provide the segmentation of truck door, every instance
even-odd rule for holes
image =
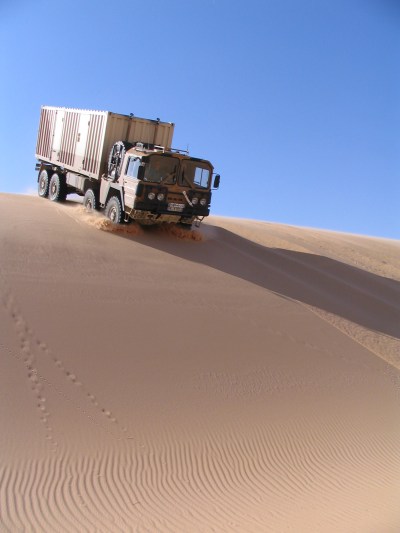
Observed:
[[[124,197],[124,202],[127,207],[133,208],[135,198],[136,194],[136,190],[140,180],[137,179],[138,172],[141,162],[139,158],[135,156],[131,156],[127,155],[123,164],[121,180],[123,185]]]
[[[52,151],[51,160],[55,162],[59,162],[60,158],[60,152],[62,135],[64,118],[64,114],[65,114],[64,110],[58,110],[54,113],[56,113],[56,117],[54,131],[53,135],[51,153]]]
[[[79,123],[77,136],[76,140],[75,159],[75,167],[77,167],[80,172],[83,167],[83,162],[86,149],[87,140],[90,118],[90,114],[81,114]]]

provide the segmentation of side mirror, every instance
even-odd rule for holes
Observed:
[[[220,176],[218,173],[215,177],[213,187],[216,189],[218,189],[220,184]]]

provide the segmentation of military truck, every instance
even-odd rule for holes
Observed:
[[[220,176],[214,174],[213,166],[208,160],[191,157],[187,151],[171,148],[174,124],[128,115],[123,115],[105,111],[96,111],[47,106],[42,106],[36,150],[39,196],[54,201],[64,201],[68,194],[74,193],[83,196],[83,203],[87,210],[104,210],[105,215],[115,224],[134,220],[141,224],[178,223],[190,228],[193,223],[197,225],[209,214],[212,190],[219,188]]]

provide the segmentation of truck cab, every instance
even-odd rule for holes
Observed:
[[[177,222],[181,224],[190,226],[194,223],[199,223],[210,213],[211,193],[212,186],[218,186],[220,176],[216,176],[212,185],[213,167],[209,161],[191,157],[186,152],[175,150],[168,150],[159,146],[146,146],[142,143],[131,146],[127,143],[117,142],[111,151],[107,176],[103,178],[100,190],[100,204],[105,205],[110,194],[114,194],[115,186],[121,191],[121,216],[126,220],[133,219],[142,224],[152,224],[166,222]]]

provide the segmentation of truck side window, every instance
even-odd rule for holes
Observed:
[[[133,178],[137,178],[138,169],[140,165],[140,161],[139,159],[134,157],[129,157],[126,171],[126,175]]]
[[[190,186],[200,188],[208,188],[210,184],[211,169],[207,163],[192,161],[194,160],[182,160],[181,166],[180,185],[185,186]]]
[[[199,187],[205,188],[208,187],[209,180],[210,174],[209,170],[204,168],[198,167],[196,167],[194,178],[194,184]]]

